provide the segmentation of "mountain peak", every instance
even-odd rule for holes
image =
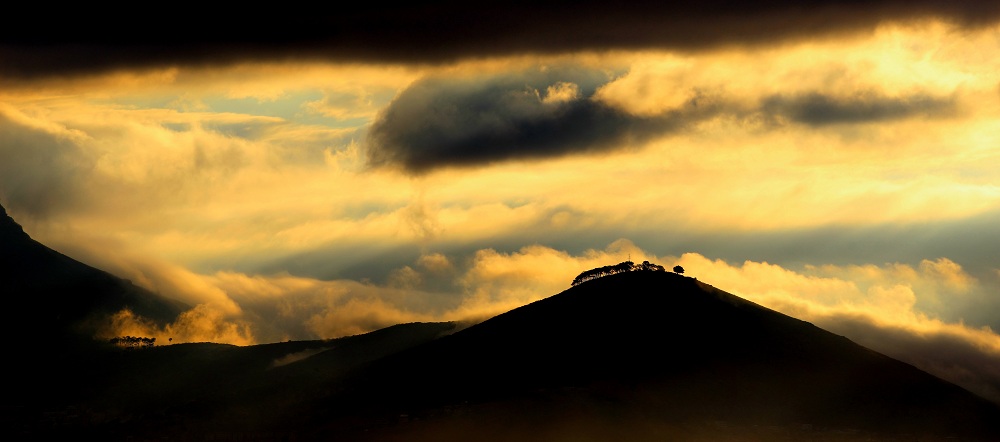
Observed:
[[[179,301],[167,298],[136,286],[130,282],[66,256],[32,239],[14,219],[0,205],[0,287],[10,310],[23,313],[0,324],[0,330],[9,336],[29,332],[36,334],[44,333],[54,339],[64,336],[76,336],[91,337],[99,325],[107,322],[107,316],[127,307],[137,314],[158,324],[168,323],[189,307]]]
[[[20,225],[11,217],[7,213],[3,206],[0,204],[0,238],[8,237],[15,238],[27,238],[28,236],[24,231],[21,225]]]
[[[571,428],[583,423],[616,426],[615,416],[645,416],[638,426],[668,422],[722,422],[747,428],[768,425],[792,430],[806,424],[820,428],[861,429],[877,434],[968,435],[964,440],[996,440],[997,406],[926,373],[801,320],[780,313],[683,275],[664,271],[624,271],[587,280],[553,296],[528,304],[368,367],[365,376],[343,382],[348,404],[361,410],[372,410],[372,415],[402,409],[430,416],[442,410],[462,409],[475,413],[467,404],[487,404],[495,412],[483,421],[524,422],[524,410],[559,428]],[[529,424],[524,424],[523,434],[540,433]],[[580,410],[580,414],[562,414],[550,410]],[[454,429],[445,417],[438,428]],[[652,436],[629,440],[662,440]],[[352,410],[339,411],[353,419]],[[434,440],[417,436],[408,440]]]

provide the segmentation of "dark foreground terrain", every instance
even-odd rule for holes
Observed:
[[[346,440],[350,441],[491,440],[503,441],[698,440],[770,441],[793,440],[998,440],[999,407],[947,382],[806,323],[772,311],[683,276],[661,272],[631,272],[597,279],[462,330],[454,323],[407,323],[366,334],[332,340],[277,343],[244,347],[216,344],[182,344],[127,351],[94,345],[63,356],[41,377],[27,375],[4,406],[6,434],[17,439],[90,436],[106,440]]]
[[[167,320],[183,306],[65,257],[29,239],[5,213],[0,213],[0,260],[3,294],[17,311],[3,326],[11,342],[4,359],[9,369],[0,406],[0,437],[4,440],[202,440],[493,441],[1000,441],[1000,407],[952,384],[804,322],[773,311],[679,274],[642,270],[603,276],[467,328],[451,322],[401,324],[366,334],[330,340],[286,342],[242,347],[210,343],[169,345],[127,350],[88,338],[88,328],[103,313],[133,304],[157,320]],[[48,303],[67,301],[53,316]]]

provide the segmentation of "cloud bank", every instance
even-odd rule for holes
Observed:
[[[480,76],[423,78],[406,88],[376,118],[368,132],[365,143],[369,165],[377,167],[394,166],[413,174],[423,174],[438,168],[485,166],[503,161],[546,159],[572,155],[634,150],[657,138],[689,130],[708,120],[723,119],[768,126],[791,124],[819,127],[842,124],[866,124],[917,118],[941,117],[959,112],[956,98],[911,91],[909,95],[889,96],[872,90],[843,96],[827,91],[808,91],[787,95],[774,94],[755,97],[740,97],[730,93],[694,91],[681,102],[656,112],[635,112],[620,104],[618,81],[630,82],[629,73],[613,74],[581,67],[540,67],[524,71]]]
[[[506,160],[555,157],[576,153],[625,149],[653,137],[677,130],[685,118],[647,118],[631,115],[595,99],[594,92],[613,78],[603,72],[564,68],[541,68],[524,72],[504,74],[487,78],[427,78],[404,90],[373,123],[366,140],[369,163],[375,166],[398,165],[410,172],[421,173],[438,167],[480,165]]]
[[[92,155],[77,144],[87,137],[83,133],[54,125],[34,122],[18,113],[0,108],[0,132],[4,135],[0,139],[0,188],[8,199],[7,203],[10,208],[23,211],[33,217],[45,217],[53,211],[74,206],[81,193],[78,184],[87,178],[96,161]]]
[[[121,33],[135,39],[123,46],[117,36],[80,32],[71,42],[49,32],[0,42],[0,132],[0,199],[30,235],[60,251],[199,307],[169,331],[178,339],[245,343],[340,336],[406,321],[480,319],[563,290],[579,271],[640,257],[669,266],[676,260],[701,280],[836,331],[925,368],[960,377],[981,391],[996,383],[984,366],[995,366],[990,327],[999,328],[996,255],[988,240],[1000,224],[997,147],[1000,73],[995,7],[982,3],[884,1],[675,5],[647,7],[625,28],[615,23],[639,14],[633,6],[577,4],[506,16],[520,7],[495,11],[504,29],[451,14],[457,10],[415,6],[378,15],[381,26],[421,35],[384,34],[350,47],[351,27],[377,20],[366,4],[336,39],[310,23],[351,18],[296,13],[303,33],[261,38],[204,25],[190,27],[190,32]],[[464,22],[469,37],[431,42]],[[422,21],[443,24],[441,34],[411,27]]]
[[[994,401],[1000,401],[1000,338],[991,328],[941,320],[933,314],[935,304],[961,298],[988,296],[988,288],[947,257],[924,261],[916,266],[897,263],[859,266],[808,266],[795,270],[765,262],[747,261],[736,265],[690,252],[677,256],[656,256],[625,240],[617,240],[605,248],[574,254],[539,245],[526,246],[510,254],[484,248],[467,257],[450,257],[437,253],[424,254],[409,265],[397,269],[384,285],[346,280],[325,281],[288,275],[250,275],[226,271],[210,275],[187,274],[204,286],[202,303],[162,330],[144,327],[142,319],[124,311],[115,317],[110,335],[158,336],[157,343],[173,336],[174,342],[209,341],[242,345],[274,341],[329,338],[357,334],[400,323],[419,321],[450,321],[477,322],[567,289],[578,272],[629,259],[638,262],[646,260],[669,267],[682,265],[686,275],[785,314],[802,319],[953,382]],[[147,274],[163,271],[147,267]]]
[[[803,95],[789,97],[778,95],[766,97],[761,101],[760,112],[765,118],[772,121],[777,117],[812,126],[823,126],[835,124],[872,123],[896,120],[917,116],[932,117],[945,116],[956,111],[956,104],[953,99],[945,97],[936,97],[920,94],[901,97],[888,97],[875,94],[865,94],[853,97],[838,97],[816,92]]]
[[[320,7],[242,11],[221,16],[169,7],[141,20],[118,20],[118,15],[86,5],[86,10],[68,10],[57,16],[41,10],[22,12],[21,19],[0,31],[0,76],[15,78],[85,74],[132,68],[233,64],[244,61],[312,60],[321,59],[340,61],[445,62],[467,57],[500,56],[530,53],[547,54],[593,50],[632,50],[661,48],[690,51],[729,45],[751,45],[869,31],[884,22],[938,18],[971,28],[997,22],[1000,6],[989,0],[946,2],[931,0],[882,0],[866,2],[832,0],[751,2],[720,0],[699,2],[558,2],[534,3],[438,1],[390,8],[362,3]]]

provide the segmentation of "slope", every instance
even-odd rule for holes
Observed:
[[[193,343],[158,346],[141,350],[96,349],[74,363],[72,370],[63,370],[59,376],[76,387],[64,390],[59,398],[40,407],[22,407],[0,414],[0,438],[8,440],[15,435],[24,440],[92,439],[97,440],[200,440],[230,434],[277,433],[290,431],[274,418],[275,412],[313,395],[331,381],[369,362],[434,339],[455,329],[456,323],[411,323],[396,325],[365,334],[326,340],[282,342],[241,347],[227,344]]]
[[[359,376],[340,383],[336,394],[297,410],[303,428],[317,428],[315,438],[339,437],[363,440],[461,440],[476,436],[486,427],[494,427],[493,440],[545,440],[576,427],[579,434],[596,434],[598,428],[613,432],[643,426],[679,428],[692,423],[718,422],[744,429],[767,426],[784,429],[821,428],[828,434],[856,431],[890,437],[961,437],[965,440],[997,440],[1000,411],[997,406],[947,382],[799,320],[768,309],[689,278],[664,272],[630,272],[597,279],[509,312],[462,331],[381,360]],[[656,432],[631,436],[634,440],[656,439]]]
[[[105,316],[127,307],[137,314],[161,324],[175,319],[178,314],[190,307],[178,301],[167,298],[134,285],[130,282],[84,264],[57,252],[33,240],[0,206],[0,289],[8,310],[15,313],[4,320],[0,326],[5,336],[31,336],[31,342],[24,344],[33,348],[44,342],[49,349],[68,339],[80,338],[88,339]]]

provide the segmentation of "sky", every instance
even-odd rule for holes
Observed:
[[[110,320],[108,332],[240,345],[352,335],[407,321],[478,321],[565,290],[581,271],[629,260],[683,266],[686,275],[780,312],[805,320],[1000,402],[1000,146],[1000,6],[988,1],[773,2],[706,1],[697,5],[555,2],[544,6],[486,2],[477,7],[443,1],[387,10],[364,5],[317,11],[294,7],[213,17],[178,8],[124,22],[94,10],[32,15],[0,32],[0,202],[32,237],[58,251],[193,306],[174,323],[160,328],[125,310]]]

